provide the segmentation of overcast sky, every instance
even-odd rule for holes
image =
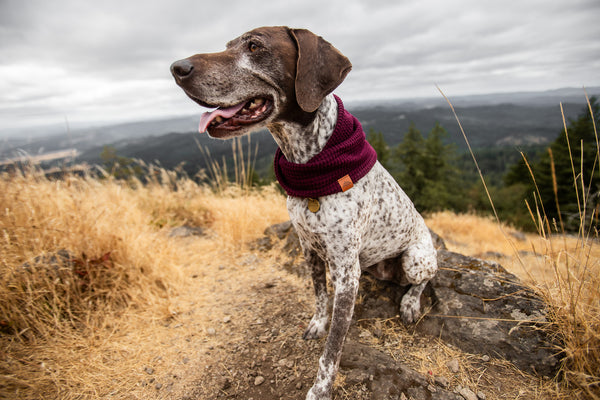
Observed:
[[[200,113],[200,109],[175,85],[169,71],[171,62],[196,53],[222,51],[227,41],[255,27],[267,25],[284,25],[307,28],[327,39],[351,60],[354,69],[336,92],[347,101],[367,99],[429,97],[440,96],[436,84],[449,96],[500,92],[545,90],[566,87],[600,86],[600,0],[594,0],[388,0],[305,0],[301,1],[205,0],[132,1],[124,0],[0,0],[0,136],[15,127],[54,124],[98,123]]]

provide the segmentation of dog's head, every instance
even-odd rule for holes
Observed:
[[[305,29],[292,29],[285,27],[261,27],[246,33],[228,43],[225,52],[195,55],[171,64],[171,71],[177,83],[189,97],[202,106],[217,109],[202,115],[199,128],[201,132],[208,131],[210,136],[223,139],[242,135],[266,126],[275,121],[309,121],[324,98],[342,82],[352,67],[349,60],[324,39]]]

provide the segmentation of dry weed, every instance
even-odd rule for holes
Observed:
[[[562,217],[559,211],[558,221],[549,219],[545,212],[535,174],[522,153],[535,187],[535,204],[526,204],[538,232],[537,238],[528,240],[532,251],[524,255],[509,237],[495,210],[494,203],[465,133],[453,106],[444,93],[440,90],[453,112],[478,171],[494,213],[498,228],[509,245],[514,249],[513,258],[519,262],[526,281],[542,296],[548,305],[551,324],[548,328],[550,334],[555,336],[561,344],[560,355],[562,359],[561,383],[573,396],[598,399],[600,395],[600,281],[599,233],[592,223],[598,219],[598,208],[589,209],[591,196],[598,196],[592,190],[595,171],[583,171],[583,161],[580,166],[575,164],[564,113],[561,105],[564,133],[568,147],[568,154],[571,164],[573,190],[578,201],[579,219],[579,230],[574,236],[565,232]],[[594,168],[600,168],[600,151],[596,120],[591,102],[585,93],[595,138]],[[556,184],[557,180],[552,150],[549,150],[556,206],[560,210]],[[584,176],[590,177],[586,183]]]
[[[202,279],[202,268],[216,262],[227,263],[232,256],[229,250],[240,249],[243,242],[259,237],[266,226],[282,221],[286,216],[284,198],[273,189],[240,192],[234,188],[220,195],[187,179],[177,179],[167,171],[158,171],[163,177],[147,184],[70,176],[63,180],[51,181],[33,169],[25,174],[0,176],[0,255],[0,323],[2,352],[0,359],[0,398],[102,398],[110,395],[115,398],[130,398],[133,389],[139,390],[144,365],[151,362],[152,346],[159,342],[163,324],[177,316],[185,307],[173,302],[173,298],[187,287],[186,274],[193,269],[193,275]],[[212,233],[213,240],[201,239],[192,244],[168,238],[169,229],[181,225],[199,226]],[[194,291],[194,301],[203,303],[202,307],[219,308],[208,292]],[[212,314],[206,310],[194,319],[200,324]]]

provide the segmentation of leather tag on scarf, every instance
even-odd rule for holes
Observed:
[[[340,185],[342,192],[344,192],[352,188],[353,187],[353,183],[352,180],[349,175],[346,175],[338,180],[338,184]]]

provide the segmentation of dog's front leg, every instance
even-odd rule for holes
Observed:
[[[336,377],[343,347],[346,335],[350,326],[359,285],[359,280],[361,272],[357,256],[354,264],[341,266],[330,265],[330,271],[331,277],[335,290],[331,325],[324,352],[319,360],[319,370],[314,384],[306,396],[306,400],[323,400],[330,399],[332,387]]]
[[[304,340],[321,338],[325,336],[327,332],[327,326],[329,318],[329,300],[327,290],[325,262],[313,250],[305,251],[305,259],[307,263],[311,268],[311,272],[315,295],[315,313],[303,335]]]

